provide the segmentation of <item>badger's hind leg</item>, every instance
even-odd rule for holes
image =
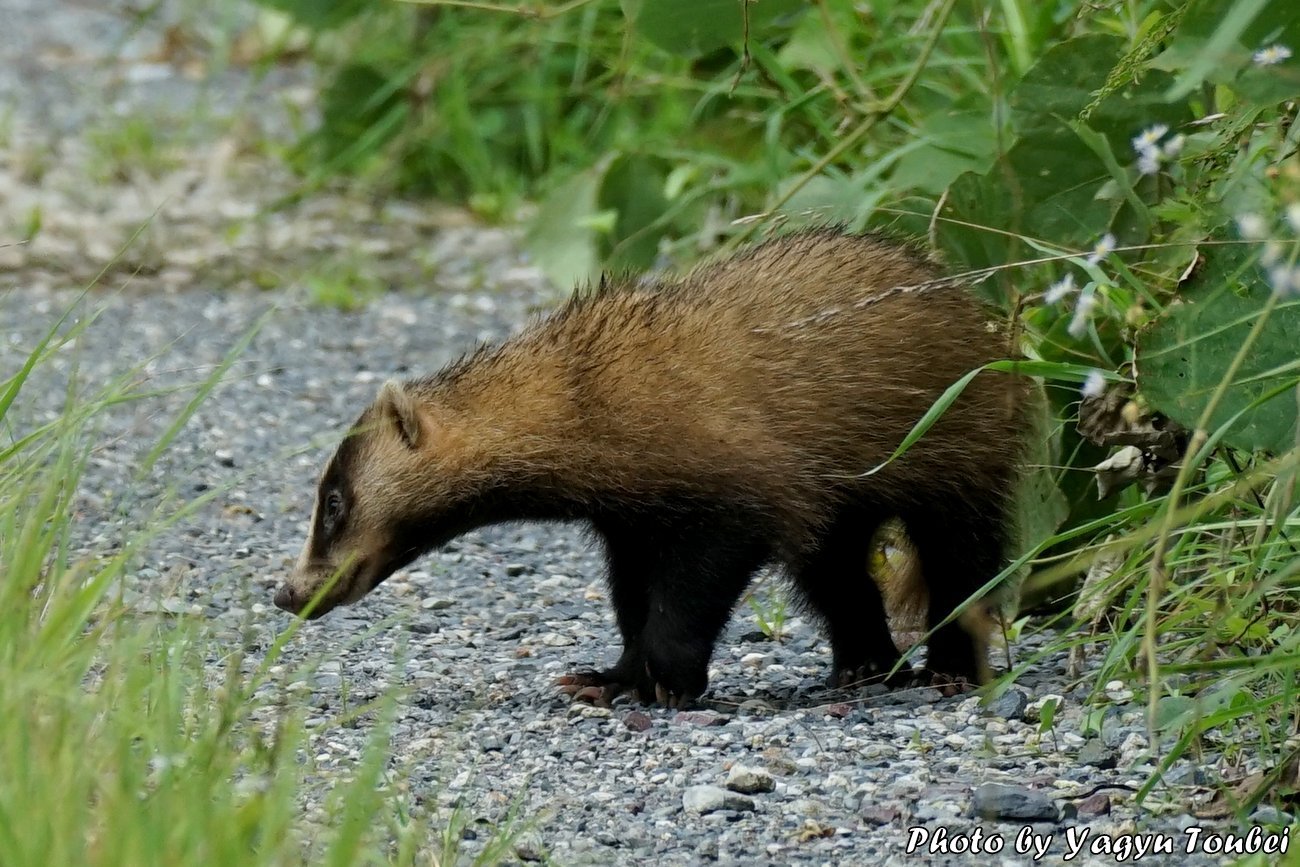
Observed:
[[[886,516],[874,509],[862,506],[844,508],[804,561],[792,565],[796,584],[807,602],[822,620],[831,640],[834,666],[827,682],[833,686],[845,686],[862,682],[887,682],[892,685],[904,683],[910,674],[905,668],[886,679],[901,656],[891,636],[885,605],[879,589],[870,572],[870,560],[876,532]]]
[[[927,667],[939,681],[963,681],[972,685],[989,680],[988,656],[989,619],[984,615],[986,603],[975,603],[963,614],[934,629],[1003,568],[1008,537],[1005,507],[1000,501],[945,507],[904,517],[907,533],[918,557],[929,595],[928,624],[932,632],[928,641]]]

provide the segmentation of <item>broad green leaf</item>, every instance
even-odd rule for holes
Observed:
[[[604,263],[611,269],[645,269],[653,265],[664,230],[652,228],[669,207],[665,196],[666,178],[661,162],[645,157],[628,155],[617,158],[605,174],[599,190],[598,205],[603,209],[613,210],[617,214]]]
[[[1152,406],[1189,428],[1194,427],[1263,308],[1271,288],[1246,245],[1218,245],[1205,249],[1205,268],[1182,293],[1182,304],[1174,305],[1140,337],[1136,367],[1139,389]],[[1243,416],[1226,432],[1225,441],[1238,448],[1282,453],[1294,447],[1297,421],[1296,383],[1300,381],[1300,297],[1279,304],[1272,312],[1208,425],[1212,432],[1240,412]]]
[[[965,172],[949,186],[936,226],[936,241],[948,260],[958,267],[977,269],[1006,263],[1013,260],[1014,239],[1006,233],[1018,231],[1018,208],[1005,161],[1000,161],[987,173]]]
[[[919,146],[902,157],[890,179],[895,188],[909,188],[938,195],[961,174],[968,171],[984,172],[988,170],[995,156],[995,134],[990,109],[934,111],[919,122]]]
[[[842,72],[844,67],[844,52],[837,50],[821,14],[807,14],[799,20],[786,44],[782,47],[777,56],[779,62],[786,70],[805,69],[828,75]],[[825,0],[826,9],[842,40],[859,29],[858,14],[851,0]]]
[[[1209,78],[1221,76],[1240,65],[1252,53],[1244,49],[1240,41],[1246,30],[1268,4],[1268,0],[1240,0],[1231,4],[1218,0],[1206,0],[1190,5],[1179,34],[1196,45],[1187,58],[1190,62],[1167,92],[1166,97],[1171,101],[1184,98]]]
[[[1116,37],[1098,34],[1078,37],[1056,45],[1045,53],[1012,91],[1010,99],[1013,123],[1022,135],[1054,130],[1062,120],[1074,120],[1093,100],[1095,95],[1122,54],[1124,41]]]
[[[1054,479],[1061,460],[1059,435],[1053,435],[1054,414],[1049,411],[1049,403],[1040,385],[1033,421],[1033,432],[1029,438],[1024,463],[1026,470],[1017,491],[1016,504],[1016,521],[1018,554],[1033,550],[1055,534],[1070,515],[1069,502]]]
[[[644,4],[624,4],[624,12],[633,22],[636,32],[664,50],[682,56],[699,56],[726,46],[739,46],[744,38],[743,0],[655,0]],[[809,5],[801,0],[763,0],[749,4],[749,38],[755,41],[765,40],[782,29],[792,26]]]
[[[598,194],[606,169],[607,163],[580,172],[554,189],[541,203],[527,231],[525,245],[545,274],[556,286],[566,290],[582,283],[591,281],[598,274],[597,233],[591,222],[598,211]]]
[[[1152,61],[1152,66],[1178,73],[1177,81],[1168,88],[1167,97],[1177,100],[1206,82],[1227,86],[1246,99],[1263,105],[1300,96],[1300,5],[1289,0],[1241,0],[1231,3],[1222,0],[1193,0],[1165,51]],[[1277,63],[1258,63],[1255,54],[1272,46],[1281,46],[1291,51],[1291,56]]]
[[[1132,139],[1152,126],[1163,125],[1173,130],[1192,118],[1186,103],[1168,103],[1165,94],[1172,82],[1172,76],[1160,70],[1144,69],[1135,77],[1125,79],[1118,89],[1093,104],[1116,66],[1121,62],[1126,46],[1123,40],[1111,36],[1095,35],[1072,39],[1049,50],[1011,94],[1012,120],[1021,135],[1053,134],[1061,123],[1082,120],[1082,114],[1087,110],[1086,126],[1106,136],[1114,153],[1127,165],[1137,157],[1132,148]]]

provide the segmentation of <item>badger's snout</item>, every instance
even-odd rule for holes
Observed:
[[[293,587],[287,583],[282,583],[275,593],[273,601],[275,606],[285,611],[292,613],[297,614],[303,606],[302,602],[298,597]]]

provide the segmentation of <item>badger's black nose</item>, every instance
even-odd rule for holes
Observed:
[[[291,613],[297,613],[301,607],[294,590],[289,584],[285,583],[278,588],[275,594],[273,602],[276,607]]]

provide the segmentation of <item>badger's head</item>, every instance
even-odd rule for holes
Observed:
[[[404,386],[391,380],[383,386],[376,401],[365,410],[330,459],[320,479],[308,538],[292,574],[276,593],[273,601],[280,609],[316,618],[337,606],[357,601],[394,572],[441,541],[436,524],[447,505],[446,473],[440,472],[439,453],[445,453],[445,433],[425,406]],[[303,611],[319,593],[320,597],[310,610]]]

